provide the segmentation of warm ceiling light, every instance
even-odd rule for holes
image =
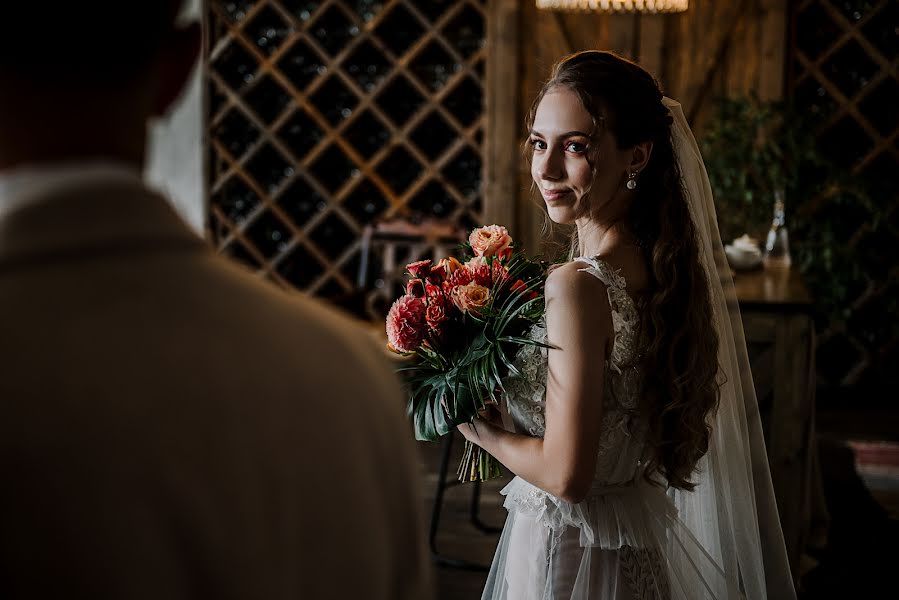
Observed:
[[[643,12],[651,13],[672,12],[682,12],[688,9],[688,0],[536,0],[537,7],[541,9],[554,10],[583,11],[590,11],[610,13]]]

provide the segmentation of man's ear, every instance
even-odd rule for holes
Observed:
[[[176,27],[165,40],[158,59],[159,80],[157,96],[153,108],[155,116],[164,116],[179,97],[186,86],[200,54],[202,41],[202,28],[199,22],[194,22],[183,26]]]

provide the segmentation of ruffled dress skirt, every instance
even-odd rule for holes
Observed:
[[[690,600],[742,598],[734,578],[725,574],[678,519],[677,510],[663,489],[645,482],[631,482],[621,485],[595,485],[583,503],[573,504],[563,501],[517,477],[502,490],[508,514],[482,598],[486,600]]]

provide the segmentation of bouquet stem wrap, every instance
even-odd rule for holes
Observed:
[[[463,457],[458,469],[457,474],[459,481],[465,482],[484,481],[498,477],[502,475],[501,465],[497,459],[479,447],[467,440],[466,439],[464,447]]]

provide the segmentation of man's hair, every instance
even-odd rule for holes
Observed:
[[[62,79],[98,81],[127,78],[137,74],[158,49],[175,22],[183,0],[17,0],[5,4],[0,19],[0,70],[12,71],[29,80],[51,82]]]

